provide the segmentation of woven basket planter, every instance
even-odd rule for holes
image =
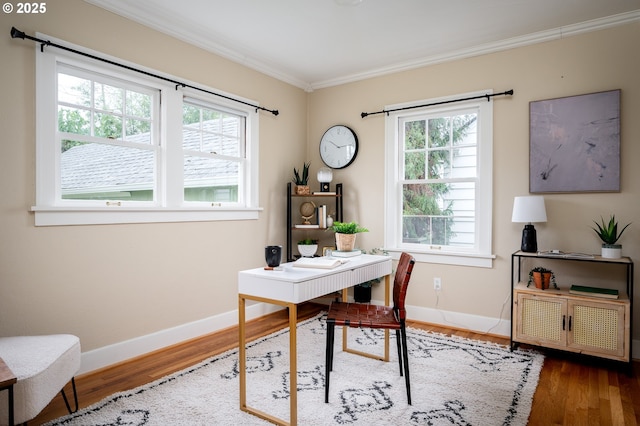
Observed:
[[[352,251],[354,248],[357,234],[346,234],[336,233],[335,236],[337,250],[342,251]]]
[[[295,189],[296,193],[296,195],[310,195],[310,186],[306,185],[296,185]]]

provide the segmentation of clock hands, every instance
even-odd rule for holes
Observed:
[[[342,148],[347,147],[351,145],[352,144],[348,143],[344,145],[338,145],[331,140],[328,140],[328,142],[335,146],[337,148]]]

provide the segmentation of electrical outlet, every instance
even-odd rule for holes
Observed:
[[[439,291],[441,290],[442,283],[440,277],[434,277],[434,281],[433,279],[434,285],[434,290]]]

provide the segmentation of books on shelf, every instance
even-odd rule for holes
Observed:
[[[619,299],[619,294],[618,290],[586,286],[572,285],[570,288],[569,293],[573,294],[589,296],[611,299]]]
[[[335,196],[336,194],[336,192],[334,191],[325,192],[319,191],[315,191],[314,190],[313,195],[320,195]]]
[[[548,251],[540,251],[537,253],[539,256],[552,257],[571,258],[578,259],[584,258],[585,259],[593,259],[595,256],[591,254],[582,253],[574,252],[565,252],[558,250],[550,250]]]
[[[325,205],[321,205],[317,207],[317,224],[318,222],[320,228],[326,228],[327,222],[327,206]]]
[[[317,229],[321,227],[317,224],[297,224],[293,226],[296,228],[305,229]]]
[[[310,268],[325,269],[332,269],[348,261],[344,259],[334,259],[326,257],[318,257],[310,258],[302,257],[292,263],[294,267]]]
[[[332,250],[331,255],[333,257],[335,257],[345,258],[357,256],[362,254],[361,250],[357,249],[349,251]]]

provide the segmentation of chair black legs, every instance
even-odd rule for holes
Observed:
[[[408,355],[406,329],[403,323],[401,329],[396,331],[396,337],[400,370],[400,376],[404,376],[406,385],[408,404],[411,405],[411,398]],[[333,367],[333,352],[335,337],[335,324],[327,322],[326,354],[325,355],[325,403],[328,403],[329,395],[330,374]]]
[[[410,379],[409,374],[408,352],[407,348],[407,344],[406,329],[404,324],[402,324],[400,332],[402,341],[404,366],[406,387],[407,393],[408,404],[411,405]]]
[[[400,373],[400,376],[403,376],[403,361],[401,343],[400,335],[400,331],[396,329],[395,335],[396,333],[396,339],[398,356]]]
[[[330,373],[332,369],[333,359],[334,338],[335,334],[335,324],[327,322],[327,333],[326,346],[325,369],[325,403],[328,403],[329,389],[330,377]]]

